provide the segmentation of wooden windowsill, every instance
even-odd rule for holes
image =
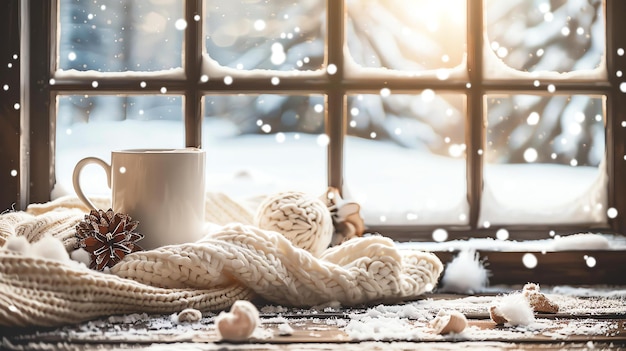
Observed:
[[[205,314],[200,322],[176,325],[170,322],[170,316],[149,316],[144,314],[107,318],[59,328],[18,329],[8,328],[0,331],[2,349],[16,348],[97,349],[137,348],[152,346],[175,349],[214,350],[244,349],[251,350],[332,350],[338,348],[350,350],[402,350],[411,349],[448,350],[451,346],[472,349],[516,349],[527,347],[552,350],[565,350],[575,348],[620,348],[626,346],[626,309],[619,307],[623,305],[623,297],[603,302],[605,308],[577,314],[568,309],[556,314],[537,314],[536,318],[540,325],[538,329],[506,325],[498,326],[491,320],[485,307],[496,294],[473,295],[429,294],[422,300],[394,305],[400,308],[409,304],[415,307],[416,315],[406,317],[400,314],[386,318],[403,318],[407,321],[406,328],[419,328],[422,337],[414,340],[359,340],[351,337],[345,327],[357,315],[363,315],[378,307],[373,306],[302,309],[269,306],[269,310],[261,308],[261,328],[263,332],[243,343],[233,344],[221,341],[215,329],[214,320],[216,313]],[[458,307],[468,317],[468,326],[462,334],[445,336],[434,335],[428,329],[426,320],[416,314],[435,315],[438,309],[464,305],[469,307]],[[286,323],[294,330],[290,335],[281,335],[279,326]]]
[[[525,267],[522,260],[527,251],[519,252],[509,252],[478,250],[481,259],[486,263],[486,268],[491,272],[489,280],[490,284],[522,285],[528,282],[533,282],[543,285],[626,285],[626,277],[622,268],[626,266],[626,252],[613,250],[566,251],[550,252],[532,252],[537,259],[538,264],[533,270]],[[451,261],[457,253],[454,252],[434,252],[444,264]],[[595,266],[589,268],[584,256],[595,258]]]

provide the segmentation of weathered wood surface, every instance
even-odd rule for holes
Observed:
[[[522,259],[527,252],[478,251],[481,259],[488,263],[487,267],[490,271],[490,284],[518,284],[522,282],[533,282],[543,285],[626,285],[626,274],[622,274],[626,261],[626,256],[623,251],[610,251],[584,250],[579,251],[533,252],[538,261],[537,266],[531,269],[524,267]],[[451,261],[456,253],[444,252],[436,252],[436,254],[444,264]],[[584,259],[587,255],[595,258],[595,266],[589,267]]]
[[[461,348],[480,350],[526,348],[552,350],[591,349],[617,349],[626,348],[626,309],[623,305],[624,300],[617,298],[615,302],[618,312],[579,314],[560,313],[556,314],[537,314],[537,320],[544,325],[539,329],[527,329],[508,326],[496,326],[489,318],[487,313],[465,313],[469,320],[469,326],[463,334],[446,336],[433,335],[425,318],[407,317],[407,327],[420,331],[410,340],[401,338],[391,340],[385,339],[359,340],[351,337],[345,327],[358,315],[367,314],[368,308],[342,308],[314,310],[280,308],[261,314],[262,325],[248,342],[234,344],[221,341],[214,325],[215,314],[205,315],[199,322],[190,324],[179,324],[172,322],[170,316],[152,316],[144,315],[116,316],[66,327],[47,329],[30,329],[6,328],[0,332],[2,342],[0,349],[116,349],[127,348],[193,350],[226,350],[235,349],[258,350],[331,350],[340,347],[344,350],[447,350]],[[445,308],[445,302],[463,299],[460,295],[436,294],[431,297],[430,307],[423,309],[432,315],[432,309],[439,303]],[[294,330],[288,335],[282,334],[284,323]]]

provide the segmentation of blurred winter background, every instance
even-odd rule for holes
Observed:
[[[490,92],[484,97],[485,146],[478,151],[484,159],[484,186],[480,222],[484,226],[527,223],[604,222],[607,217],[605,149],[605,97],[600,95],[564,94],[556,86],[542,83],[542,79],[605,79],[604,8],[602,0],[485,0],[485,71],[490,80],[524,79],[537,94]],[[360,203],[367,224],[450,225],[468,223],[466,167],[466,92],[426,90],[397,94],[384,88],[379,94],[347,93],[344,194]],[[225,192],[238,199],[285,190],[299,190],[321,195],[327,187],[327,149],[329,140],[325,132],[325,97],[321,94],[260,94],[205,95],[201,146],[207,150],[207,190]],[[369,75],[429,76],[440,81],[466,80],[466,0],[346,0],[346,74],[365,78]],[[184,29],[183,2],[176,0],[108,1],[60,0],[58,70],[75,76],[85,71],[112,72],[148,71],[157,74],[182,68]],[[304,74],[325,70],[326,0],[205,0],[205,14],[198,19],[205,22],[206,79],[228,79],[228,72],[235,70],[254,76],[257,69]],[[183,96],[168,94],[166,85],[159,95],[108,96],[93,94],[60,95],[57,100],[56,177],[54,197],[73,192],[70,179],[75,163],[83,157],[94,156],[109,160],[111,150],[133,148],[179,148],[184,146]],[[108,194],[104,172],[95,166],[87,166],[81,181],[90,193]]]

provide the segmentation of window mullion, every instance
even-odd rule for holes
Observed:
[[[328,152],[328,184],[341,190],[343,183],[343,148],[345,124],[344,119],[346,106],[345,90],[343,86],[344,82],[344,59],[343,54],[345,35],[345,5],[343,0],[327,0],[327,66],[331,64],[335,65],[337,69],[336,74],[328,75],[330,82],[329,87],[326,92],[326,119],[325,126],[326,132],[329,137]]]
[[[626,72],[626,56],[617,54],[618,49],[626,49],[626,38],[622,35],[626,30],[626,22],[618,15],[626,13],[626,2],[619,0],[606,0],[607,67],[611,89],[607,99],[606,143],[607,151],[607,169],[609,177],[608,192],[608,206],[616,208],[618,212],[618,216],[609,220],[612,229],[619,233],[624,233],[626,229],[626,197],[622,196],[626,193],[626,183],[622,180],[626,178],[626,129],[622,124],[626,119],[626,101],[623,97],[624,93],[620,90],[620,84],[624,84],[622,78],[618,77],[617,72]]]
[[[21,63],[29,66],[30,81],[22,84],[29,84],[30,97],[29,116],[30,122],[28,140],[30,154],[28,158],[30,191],[26,200],[29,203],[44,202],[49,201],[52,188],[55,182],[54,164],[56,113],[55,107],[52,102],[53,98],[49,88],[49,81],[56,51],[54,47],[55,43],[57,23],[57,1],[29,1],[30,9],[28,14],[30,30],[30,42],[29,49],[30,59]]]
[[[24,126],[21,125],[20,116],[21,110],[14,109],[14,104],[20,100],[20,80],[24,70],[24,65],[28,65],[27,61],[17,61],[8,65],[5,60],[0,68],[0,76],[3,80],[2,84],[8,88],[3,91],[3,97],[0,101],[0,145],[0,184],[2,184],[2,191],[0,191],[0,211],[13,207],[24,208],[27,203],[23,199],[28,189],[28,167],[19,161],[25,156],[22,147],[20,131],[24,132]],[[0,47],[5,49],[4,59],[10,59],[9,54],[18,53],[23,47],[26,34],[21,32],[20,26],[24,26],[23,21],[13,20],[20,17],[21,12],[20,7],[24,7],[24,2],[14,0],[3,3],[3,11],[0,15],[1,20],[0,25],[3,29],[3,34],[0,38]],[[24,53],[20,53],[20,60]]]
[[[482,49],[483,43],[483,1],[467,0],[467,38],[468,70],[471,87],[468,92],[467,103],[466,136],[467,150],[466,154],[467,160],[467,180],[469,208],[469,225],[473,229],[478,227],[478,219],[480,211],[483,176],[483,160],[482,156],[484,133],[484,116],[483,97],[484,93],[483,78],[483,53]]]
[[[187,23],[187,27],[185,32],[184,57],[185,80],[184,113],[183,112],[185,127],[185,142],[187,147],[199,147],[201,144],[202,132],[202,105],[201,107],[202,95],[198,89],[198,84],[200,80],[202,57],[202,20],[195,20],[195,16],[202,18],[202,0],[187,0],[185,4],[185,16]]]

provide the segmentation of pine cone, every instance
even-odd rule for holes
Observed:
[[[119,213],[115,213],[111,208],[107,211],[99,210],[92,210],[89,215],[85,215],[84,221],[79,222],[76,226],[76,236],[78,240],[79,247],[87,251],[91,257],[90,268],[97,270],[102,271],[107,267],[112,267],[130,253],[143,250],[136,242],[143,239],[144,235],[133,232],[138,225],[138,221],[132,221],[131,217],[125,214]]]

